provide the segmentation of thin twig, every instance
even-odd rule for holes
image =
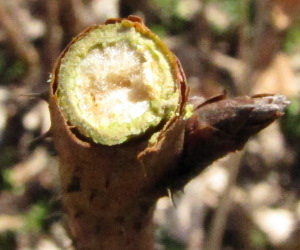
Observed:
[[[39,54],[37,50],[31,43],[27,38],[20,27],[10,16],[5,6],[0,2],[0,23],[6,35],[7,40],[9,44],[14,52],[16,56],[25,61],[28,67],[27,76],[25,81],[26,83],[32,85],[38,74],[39,70],[39,65],[40,59]],[[15,5],[12,6],[16,7]]]
[[[247,66],[244,76],[240,84],[241,91],[245,94],[250,94],[257,77],[257,73],[262,69],[263,69],[271,63],[274,56],[278,50],[281,40],[281,38],[272,23],[271,13],[272,7],[272,1],[268,0],[256,0],[255,3],[256,6],[255,11],[256,14],[254,22],[252,42],[250,44],[250,48],[246,46],[244,49],[249,50],[244,53],[245,59],[245,63]]]
[[[47,0],[45,4],[46,12],[45,21],[47,33],[46,36],[44,48],[45,52],[44,53],[48,56],[45,56],[46,65],[46,69],[50,70],[53,66],[59,54],[61,49],[62,31],[62,30],[59,23],[59,2],[56,0]]]
[[[232,156],[230,163],[232,164],[228,171],[229,178],[228,179],[228,183],[221,198],[219,206],[216,212],[212,222],[208,237],[207,244],[204,250],[217,250],[221,249],[224,232],[227,221],[228,215],[230,211],[232,202],[232,196],[240,166],[241,159],[244,151],[242,151]]]
[[[255,80],[257,71],[262,67],[265,67],[268,61],[275,54],[276,50],[277,38],[276,43],[272,43],[273,46],[267,50],[268,54],[263,57],[263,53],[268,43],[264,43],[265,35],[268,29],[270,19],[268,15],[270,14],[270,0],[258,0],[256,3],[256,19],[254,25],[254,36],[250,48],[246,45],[241,49],[246,49],[249,51],[242,51],[242,56],[246,56],[244,58],[245,65],[243,67],[237,80],[239,93],[245,93],[243,94],[251,93]],[[227,187],[221,199],[220,204],[213,219],[207,242],[206,250],[217,250],[221,249],[223,237],[228,216],[232,202],[232,191],[235,185],[237,176],[239,171],[241,157],[244,153],[240,153],[235,156],[234,163],[229,170],[229,179]],[[270,34],[268,31],[268,36],[270,36],[278,38],[275,33]],[[261,66],[258,62],[261,60],[265,60],[265,64]],[[250,25],[250,23],[245,20],[244,25]],[[249,1],[245,0],[245,4],[249,4]],[[228,59],[227,62],[231,62]],[[232,74],[234,77],[233,70]]]
[[[84,28],[88,25],[82,13],[86,11],[86,9],[84,5],[81,0],[65,0],[63,1],[58,1],[60,5],[60,12],[61,26],[63,30],[64,34],[64,38],[67,42],[80,32]],[[68,13],[67,15],[65,14]]]

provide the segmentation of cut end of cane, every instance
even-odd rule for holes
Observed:
[[[56,78],[58,103],[63,115],[69,124],[77,127],[81,134],[95,142],[105,145],[113,145],[120,144],[132,138],[142,135],[148,130],[156,127],[171,118],[177,115],[180,103],[180,90],[176,58],[157,37],[141,23],[124,19],[116,19],[116,22],[110,22],[105,25],[92,27],[73,40],[71,44],[65,51],[59,62]]]

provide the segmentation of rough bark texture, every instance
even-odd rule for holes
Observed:
[[[120,146],[111,147],[92,144],[82,141],[73,134],[61,115],[54,100],[51,100],[50,105],[52,116],[52,130],[56,148],[59,153],[61,164],[60,171],[64,205],[68,218],[68,226],[78,249],[152,249],[153,239],[151,218],[157,196],[148,195],[159,177],[175,166],[182,149],[184,125],[182,119],[173,125],[165,134],[160,144],[153,148],[149,149],[150,153],[146,153],[141,157],[137,156],[146,150],[147,145],[146,141],[136,141]]]
[[[182,188],[188,181],[210,163],[230,152],[241,149],[248,138],[282,115],[282,111],[288,103],[283,96],[273,96],[241,97],[227,100],[224,96],[219,96],[199,105],[195,105],[195,110],[193,116],[187,120],[184,119],[184,107],[187,102],[187,90],[184,74],[178,62],[177,67],[179,84],[181,93],[181,101],[179,115],[170,119],[160,129],[156,144],[149,144],[150,134],[116,146],[106,146],[94,144],[82,137],[74,127],[66,122],[59,108],[56,94],[57,82],[57,71],[52,78],[49,103],[52,122],[51,131],[61,164],[60,170],[64,209],[67,215],[67,223],[77,249],[144,250],[154,249],[152,217],[155,204],[158,198],[167,194],[168,190],[175,191]],[[139,25],[138,19],[130,19]],[[60,66],[58,62],[56,69]]]
[[[194,115],[188,119],[186,123],[184,149],[181,159],[180,168],[175,171],[172,177],[170,186],[176,190],[183,187],[190,180],[214,161],[234,151],[241,150],[249,138],[257,133],[261,130],[269,125],[275,120],[281,117],[284,109],[289,103],[283,95],[259,95],[251,97],[245,96],[227,99],[225,95],[220,95],[209,100],[195,107]]]
[[[57,72],[54,72],[50,96],[50,108],[52,120],[51,130],[56,148],[59,154],[61,163],[60,172],[64,206],[68,219],[68,226],[74,239],[77,249],[153,249],[152,214],[158,195],[153,195],[151,191],[154,187],[158,179],[176,166],[182,151],[184,131],[183,109],[187,99],[187,90],[184,76],[178,63],[175,67],[178,73],[178,84],[181,94],[181,101],[179,116],[174,117],[165,123],[160,129],[157,142],[150,145],[148,141],[151,135],[147,134],[135,140],[116,146],[109,146],[99,145],[90,142],[79,135],[75,128],[68,126],[59,108],[56,95],[57,77]],[[137,27],[141,24],[137,22]]]

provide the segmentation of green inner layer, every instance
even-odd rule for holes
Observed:
[[[150,128],[175,115],[179,101],[179,93],[174,78],[170,60],[174,60],[173,56],[160,46],[160,41],[154,36],[143,35],[127,24],[122,23],[110,24],[94,29],[81,39],[72,44],[62,59],[58,76],[58,94],[59,105],[63,114],[72,125],[76,126],[83,135],[90,138],[95,142],[106,145],[112,145],[119,144],[131,138],[142,134]]]

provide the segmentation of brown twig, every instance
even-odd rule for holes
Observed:
[[[243,59],[246,65],[246,69],[244,75],[240,84],[240,88],[243,94],[248,94],[252,93],[251,91],[256,83],[258,73],[263,69],[265,69],[271,63],[279,48],[282,40],[282,37],[272,22],[272,9],[274,2],[267,0],[258,0],[254,2],[256,6],[255,13],[256,13],[253,28],[254,32],[250,42],[248,46],[244,44],[243,49],[247,50],[244,54],[245,58]]]
[[[255,1],[256,7],[256,16],[254,24],[254,34],[251,40],[245,30],[249,30],[250,21],[247,15],[250,2],[245,0],[244,6],[243,17],[241,52],[242,57],[240,60],[241,64],[231,68],[233,69],[230,73],[236,81],[238,93],[242,94],[252,93],[252,90],[256,82],[259,71],[269,65],[277,51],[279,47],[281,37],[272,25],[271,22],[271,12],[272,4],[270,0],[261,0]],[[231,201],[230,194],[236,183],[236,178],[239,171],[240,162],[238,160],[229,170],[229,182],[221,200],[212,223],[208,237],[207,249],[211,250],[216,249],[221,249],[223,236],[227,219],[231,205]],[[223,57],[218,58],[223,61],[227,61],[226,65],[235,65],[230,62],[236,62]]]
[[[232,165],[228,167],[228,182],[226,187],[221,197],[219,204],[212,221],[208,234],[206,242],[205,250],[220,250],[222,246],[222,241],[227,221],[231,209],[232,201],[232,196],[240,166],[241,159],[243,155],[244,151],[240,151],[242,152],[235,153],[235,155],[230,156],[231,160],[228,162]]]
[[[46,12],[45,21],[47,33],[45,39],[44,49],[45,57],[45,62],[47,71],[50,72],[61,50],[62,30],[59,23],[59,2],[56,0],[46,0],[45,3]]]
[[[85,6],[83,4],[81,0],[65,0],[63,1],[58,1],[60,6],[60,20],[64,35],[64,42],[67,43],[83,29],[85,28],[87,24],[82,14],[85,10]],[[68,13],[67,15],[65,14]]]
[[[28,67],[27,72],[27,76],[24,82],[32,86],[35,82],[39,74],[39,68],[40,59],[39,54],[37,50],[27,38],[20,27],[10,16],[5,6],[0,2],[0,23],[4,30],[9,46],[11,46],[16,56],[25,61]]]

